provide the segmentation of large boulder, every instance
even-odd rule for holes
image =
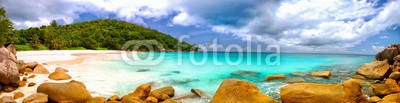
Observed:
[[[16,63],[17,61],[16,56],[6,48],[4,47],[0,47],[0,62],[2,62],[4,60],[10,60]]]
[[[34,68],[32,73],[39,74],[50,74],[50,73],[44,66],[39,64],[40,65],[38,65]]]
[[[365,100],[362,95],[361,90],[361,86],[356,81],[352,80],[347,80],[349,81],[346,81],[342,84],[322,84],[302,83],[298,83],[292,84],[285,86],[280,89],[280,96],[283,103],[359,103]]]
[[[8,85],[9,84],[17,84],[20,79],[19,76],[19,71],[16,63],[10,60],[3,60],[0,64],[0,83]]]
[[[329,71],[320,71],[316,72],[312,72],[311,75],[317,77],[330,78],[331,76],[331,72]]]
[[[400,93],[395,93],[397,94],[391,94],[387,95],[384,97],[383,97],[381,102],[378,103],[399,103],[400,101]]]
[[[376,84],[372,86],[373,90],[375,95],[382,96],[389,94],[395,93],[399,93],[400,91],[400,87],[397,83],[396,80],[392,79],[388,78],[390,79],[385,79],[387,80],[383,83],[385,84]]]
[[[256,85],[253,84],[249,82],[237,79],[225,79],[221,84],[216,93],[211,101],[211,103],[277,103],[279,102],[270,98],[266,95],[259,91],[259,90]]]
[[[363,64],[357,71],[356,73],[370,79],[382,79],[387,76],[391,73],[390,65],[388,64],[387,60],[379,61],[375,61],[377,60],[373,61],[372,62]]]
[[[158,99],[162,99],[162,95],[165,94],[169,96],[169,97],[173,97],[175,93],[175,89],[171,86],[167,86],[167,87],[160,88],[152,91],[150,92],[149,96],[154,97]]]
[[[55,72],[51,73],[48,77],[49,79],[56,80],[66,80],[71,78],[72,77],[64,72]]]
[[[82,82],[78,82],[78,81],[73,80],[67,83],[44,83],[40,85],[37,89],[37,92],[47,94],[49,97],[49,102],[53,102],[70,101],[79,103],[83,103],[92,98],[88,91],[87,91],[85,86]]]
[[[48,95],[43,93],[36,93],[34,94],[33,94],[25,98],[22,102],[23,103],[47,103],[48,101]]]
[[[138,86],[133,93],[129,93],[129,94],[121,98],[121,99],[126,98],[131,98],[136,97],[142,100],[146,100],[146,99],[148,96],[151,90],[151,85],[149,84],[143,84],[139,86]]]
[[[399,50],[400,47],[396,46],[398,45],[391,45],[387,48],[386,48],[380,52],[376,54],[375,59],[378,60],[382,61],[383,60],[388,59],[389,63],[389,64],[393,64],[394,62],[394,57],[395,57],[400,54],[399,53],[400,48]]]
[[[9,51],[15,55],[16,55],[16,49],[13,44],[11,44],[7,46],[8,51]]]

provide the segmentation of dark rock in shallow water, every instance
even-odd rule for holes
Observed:
[[[236,78],[250,81],[255,82],[262,82],[266,80],[262,78],[265,78],[263,77],[262,77],[261,73],[252,71],[246,71],[241,70],[234,72],[230,73],[230,75],[226,77],[226,76],[223,78]]]
[[[195,88],[191,89],[191,92],[201,97],[202,98],[211,98],[211,96],[207,93],[199,89],[193,89]]]
[[[304,82],[306,81],[302,78],[286,78],[285,81],[287,83],[299,83]]]
[[[175,79],[170,81],[174,84],[187,84],[191,82],[199,81],[199,79],[183,78],[181,79]]]
[[[258,72],[251,71],[247,71],[239,70],[241,71],[237,71],[230,74],[233,75],[249,76],[257,76],[261,74]]]
[[[147,72],[152,70],[149,69],[140,69],[135,72]]]
[[[178,71],[172,71],[172,73],[176,74],[180,74],[182,72]]]
[[[291,75],[296,76],[298,76],[303,77],[308,75],[310,73],[302,72],[294,72],[292,73],[291,74]]]

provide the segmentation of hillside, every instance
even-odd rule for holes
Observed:
[[[164,49],[168,51],[173,51],[178,49],[178,43],[180,48],[181,46],[183,51],[189,51],[192,47],[197,48],[185,42],[180,42],[176,39],[171,36],[157,31],[152,29],[146,28],[142,26],[122,21],[107,19],[96,20],[88,21],[65,25],[59,25],[54,21],[48,26],[43,26],[39,28],[31,28],[19,30],[14,30],[12,35],[6,38],[8,42],[16,44],[17,48],[24,50],[25,49],[56,49],[54,50],[63,49],[105,49],[120,50],[123,45],[128,41],[133,40],[152,40],[150,41],[137,41],[133,44],[150,44],[156,41],[161,44]],[[147,50],[144,46],[140,46],[142,47],[134,50],[147,51]],[[160,46],[154,46],[155,44],[151,45],[160,51]],[[132,47],[129,48],[133,49]]]

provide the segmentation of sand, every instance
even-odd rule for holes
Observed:
[[[21,51],[17,52],[17,58],[26,62],[32,62],[36,61],[40,64],[42,64],[46,67],[48,71],[53,72],[56,67],[62,67],[67,69],[70,71],[66,74],[69,74],[73,77],[69,80],[56,81],[48,79],[48,74],[33,74],[37,76],[34,78],[29,78],[27,84],[30,82],[35,82],[37,85],[30,87],[26,86],[17,88],[16,90],[10,93],[1,93],[0,97],[7,96],[13,96],[15,92],[23,92],[25,96],[22,98],[16,99],[17,102],[20,103],[24,100],[23,99],[36,92],[38,86],[43,83],[48,82],[68,82],[71,80],[84,74],[86,67],[82,66],[75,66],[87,62],[107,60],[122,60],[121,53],[126,53],[126,52],[111,50],[47,50],[43,51]],[[70,70],[69,68],[75,68]],[[25,76],[22,76],[21,78],[21,79]],[[30,75],[26,76],[27,77]]]

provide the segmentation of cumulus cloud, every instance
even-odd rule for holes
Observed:
[[[386,48],[383,46],[379,46],[373,45],[372,47],[371,45],[372,51],[373,49],[376,53],[377,52],[381,51]]]

